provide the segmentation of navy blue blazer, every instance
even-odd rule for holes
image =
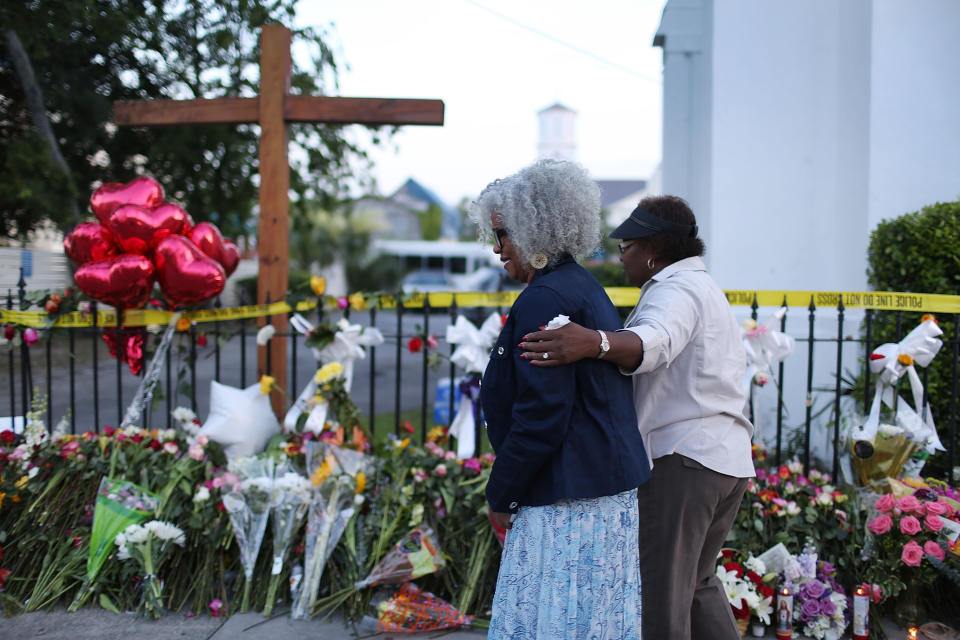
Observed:
[[[618,313],[602,287],[585,269],[570,259],[548,270],[538,272],[516,300],[493,349],[481,383],[481,399],[489,439],[497,455],[485,492],[492,511],[513,513],[521,506],[551,505],[559,500],[607,496],[638,487],[650,476],[650,467],[638,426],[633,404],[631,378],[621,375],[615,366],[601,360],[588,359],[572,364],[547,368],[535,367],[520,357],[519,343],[523,335],[537,330],[561,313],[575,322],[592,329],[615,330],[622,327]]]

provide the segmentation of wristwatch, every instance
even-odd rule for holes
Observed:
[[[597,330],[600,336],[601,341],[600,344],[600,350],[597,356],[596,355],[597,359],[602,359],[606,356],[609,351],[610,347],[609,341],[605,332],[601,330]]]

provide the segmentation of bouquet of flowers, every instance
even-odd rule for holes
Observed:
[[[836,580],[836,570],[831,563],[819,560],[815,549],[809,544],[801,554],[792,556],[786,560],[783,577],[784,583],[790,586],[795,596],[793,611],[793,622],[801,624],[801,631],[806,636],[829,640],[839,640],[847,626],[846,614],[847,606],[847,599],[843,589]]]
[[[271,614],[275,600],[277,586],[280,580],[285,556],[308,511],[312,496],[312,487],[309,480],[295,471],[288,460],[282,460],[276,464],[270,513],[271,515],[273,546],[273,559],[270,582],[264,612],[265,617]]]
[[[241,458],[230,462],[229,468],[240,480],[223,497],[222,502],[229,516],[240,552],[240,556],[245,578],[241,611],[246,612],[249,606],[250,589],[257,556],[264,536],[271,505],[273,480],[273,458]]]
[[[954,499],[924,484],[911,493],[903,494],[908,485],[896,483],[900,497],[890,494],[879,495],[872,504],[867,528],[870,534],[864,549],[864,559],[872,557],[875,561],[866,564],[866,576],[869,581],[880,585],[885,596],[894,599],[910,586],[931,583],[947,557],[960,550],[956,545],[960,530],[960,514]],[[915,603],[919,595],[906,593]],[[894,614],[902,619],[907,613],[898,611]]]
[[[165,612],[163,601],[163,581],[158,578],[159,569],[170,553],[172,543],[183,547],[186,537],[181,529],[168,522],[152,520],[142,525],[131,524],[115,536],[114,541],[118,549],[118,559],[123,560],[134,560],[143,577],[141,585],[143,592],[142,604],[149,616],[159,619]]]
[[[412,530],[403,537],[372,571],[369,576],[355,585],[358,589],[371,585],[405,582],[437,571],[447,565],[440,551],[432,530],[428,526]]]
[[[362,501],[362,493],[372,466],[371,460],[365,454],[324,442],[310,441],[304,444],[307,470],[313,487],[313,494],[308,516],[305,551],[305,568],[300,590],[295,597],[291,614],[294,619],[307,618],[318,596],[320,579],[327,561],[354,512],[355,498]]]
[[[85,601],[91,592],[91,586],[107,558],[113,550],[113,543],[117,535],[129,527],[144,522],[155,512],[160,503],[160,497],[133,483],[104,477],[100,483],[95,503],[84,586],[70,607],[71,612],[77,610]]]
[[[731,549],[723,549],[718,557],[718,562],[715,573],[723,586],[735,618],[745,624],[753,617],[766,625],[770,625],[770,615],[773,610],[774,589],[763,579],[766,569],[763,561],[750,555],[745,561],[740,562],[736,552]]]
[[[473,620],[472,616],[464,615],[449,603],[419,588],[413,582],[405,582],[387,599],[383,600],[376,605],[377,615],[377,631],[385,632],[415,633],[469,627]]]

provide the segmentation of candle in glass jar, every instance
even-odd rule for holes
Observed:
[[[851,633],[853,640],[867,640],[869,633],[869,612],[870,596],[867,590],[863,586],[859,586],[855,591],[853,597],[853,616]]]
[[[917,640],[917,635],[918,629],[914,627],[912,627],[908,629],[908,640]]]
[[[777,595],[776,610],[776,638],[779,640],[790,640],[792,636],[793,594],[788,586],[783,586],[779,591]]]

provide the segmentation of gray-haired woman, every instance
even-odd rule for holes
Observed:
[[[579,164],[543,160],[487,187],[470,210],[483,236],[494,238],[495,250],[510,277],[527,284],[512,307],[493,351],[482,381],[481,400],[491,442],[497,455],[486,490],[493,521],[508,528],[495,594],[489,638],[639,638],[640,598],[636,488],[650,476],[650,466],[636,423],[629,382],[613,368],[595,359],[538,371],[521,358],[520,338],[560,315],[599,332],[602,343],[607,344],[605,331],[620,328],[619,316],[600,284],[574,261],[591,254],[599,241],[600,191]]]

